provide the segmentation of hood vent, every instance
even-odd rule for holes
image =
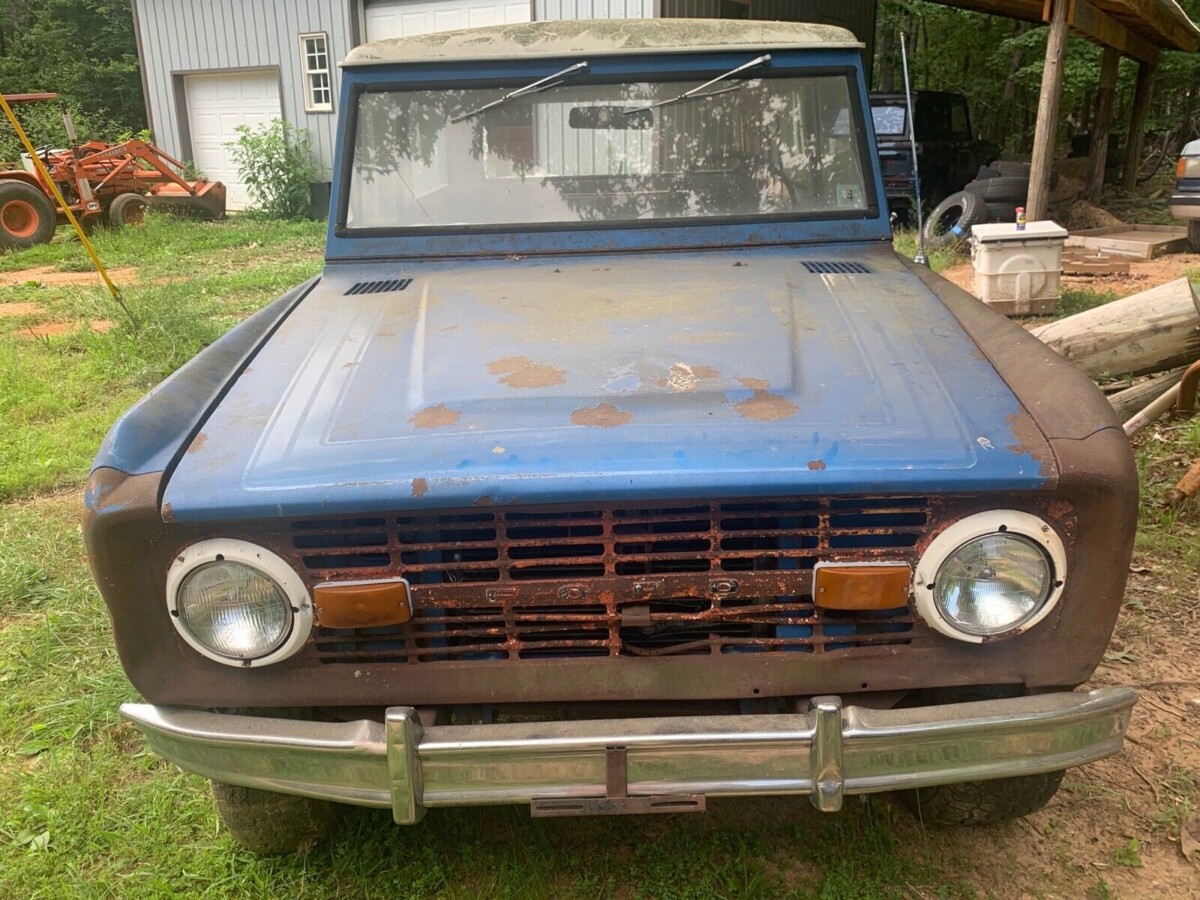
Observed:
[[[839,274],[843,275],[852,274],[870,274],[871,270],[864,264],[857,262],[823,261],[817,262],[804,262],[803,265],[809,273],[818,275]]]
[[[345,292],[344,296],[397,292],[405,290],[412,282],[412,278],[403,278],[401,279],[393,279],[362,282],[358,282],[353,285]]]

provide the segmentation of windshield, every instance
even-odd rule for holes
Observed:
[[[610,222],[792,214],[864,213],[869,205],[860,151],[862,141],[849,78],[844,74],[762,77],[759,68],[705,87],[709,79],[588,85],[575,76],[513,98],[513,86],[481,89],[369,91],[359,94],[346,227],[368,229]]]
[[[906,134],[907,122],[906,110],[904,106],[881,105],[872,107],[872,115],[874,127],[876,134],[882,136],[898,136]]]

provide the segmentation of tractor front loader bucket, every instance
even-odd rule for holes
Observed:
[[[151,188],[148,198],[151,207],[157,209],[165,209],[177,215],[206,219],[221,219],[225,217],[226,209],[226,186],[220,182],[199,181],[187,183],[190,190],[185,190],[182,186],[171,183],[158,184]]]

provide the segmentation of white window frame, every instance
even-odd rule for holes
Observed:
[[[333,112],[333,82],[330,61],[328,33],[322,32],[301,33],[298,38],[302,75],[304,83],[304,104],[306,112]],[[311,65],[308,41],[321,40],[322,50],[318,52],[324,56],[325,67],[321,68]],[[328,94],[328,99],[325,103],[314,100],[314,77],[323,75],[325,80],[325,89]]]

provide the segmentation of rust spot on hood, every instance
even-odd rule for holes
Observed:
[[[194,438],[186,451],[186,454],[191,454],[197,452],[203,448],[207,440],[206,433],[200,432]]]
[[[161,510],[161,517],[164,523],[170,523],[175,521],[172,505],[168,502],[163,502]]]
[[[740,378],[740,383],[753,392],[753,396],[736,404],[733,409],[744,418],[765,422],[775,421],[791,417],[800,411],[796,404],[784,397],[770,393],[768,381],[755,378]]]
[[[1011,452],[1022,455],[1029,454],[1039,466],[1038,474],[1045,478],[1053,478],[1057,471],[1057,463],[1047,442],[1030,415],[1024,412],[1010,414],[1007,421],[1015,442],[1006,448]]]
[[[452,426],[458,423],[461,415],[460,411],[449,409],[443,404],[424,408],[408,420],[415,428],[428,429]]]
[[[422,477],[412,479],[411,491],[413,496],[417,498],[423,497],[427,492],[428,488],[428,484],[426,479]]]
[[[499,382],[514,388],[539,388],[565,383],[565,371],[551,365],[535,363],[523,356],[515,356],[492,361],[487,367],[490,374],[500,376]]]
[[[692,366],[685,363],[676,363],[671,366],[666,377],[658,378],[655,383],[657,387],[665,389],[669,388],[676,391],[685,392],[694,390],[700,381],[716,379],[720,376],[719,371],[710,366]]]
[[[807,463],[807,468],[811,471],[822,471],[826,469],[826,463],[822,460],[814,460]]]
[[[571,422],[575,425],[606,428],[621,426],[632,420],[633,414],[610,403],[601,403],[594,407],[583,407],[574,411],[571,416]]]

